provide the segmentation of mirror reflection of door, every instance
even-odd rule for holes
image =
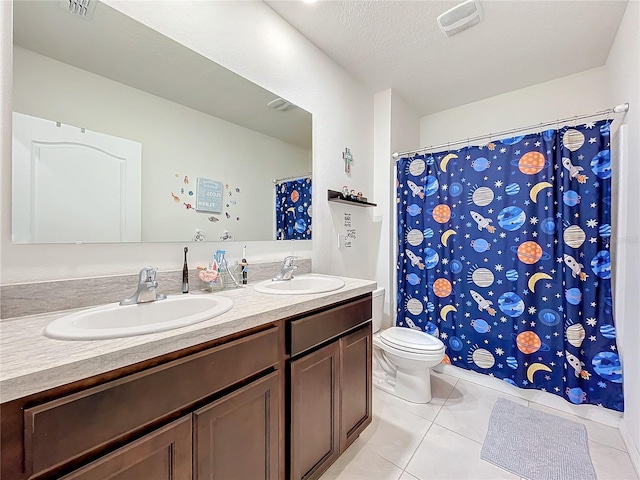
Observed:
[[[140,241],[141,231],[140,204],[141,144],[136,142],[14,112],[13,133],[13,241],[18,243],[103,242]]]

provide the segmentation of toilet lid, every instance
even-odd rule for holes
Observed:
[[[424,332],[408,328],[400,327],[391,327],[381,333],[380,338],[383,343],[400,350],[417,353],[427,353],[440,351],[445,348],[444,344],[437,338]]]

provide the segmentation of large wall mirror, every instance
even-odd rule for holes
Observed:
[[[311,239],[311,114],[98,1],[88,20],[62,6],[66,1],[14,1],[12,233],[14,243],[129,242],[167,242],[241,240]]]

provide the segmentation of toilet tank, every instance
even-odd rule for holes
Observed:
[[[384,300],[385,288],[380,288],[373,291],[372,308],[372,322],[373,332],[378,332],[381,328],[384,309]]]

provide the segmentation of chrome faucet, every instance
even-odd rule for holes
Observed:
[[[278,281],[291,280],[293,277],[293,272],[299,267],[293,264],[294,260],[299,257],[293,256],[285,257],[281,271],[271,280],[274,281]]]
[[[153,301],[166,299],[166,295],[158,293],[155,291],[158,285],[156,280],[157,268],[151,267],[145,267],[139,271],[139,281],[137,291],[130,297],[123,299],[120,303],[120,305],[130,305],[142,303],[153,302]]]

